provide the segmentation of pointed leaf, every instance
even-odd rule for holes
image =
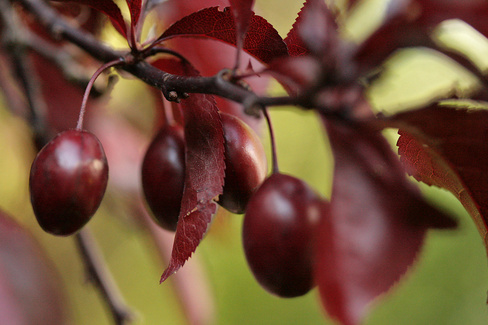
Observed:
[[[89,6],[103,13],[109,17],[113,25],[118,32],[127,38],[127,27],[121,12],[119,8],[113,0],[55,0],[61,2],[73,2]]]
[[[229,8],[220,11],[218,7],[212,7],[198,11],[183,18],[172,25],[159,37],[158,41],[163,41],[177,36],[198,37],[214,39],[236,46],[236,29],[233,16]],[[288,54],[286,46],[276,30],[262,17],[252,14],[250,21],[249,28],[244,43],[243,49],[258,59],[265,63],[269,63],[272,59],[283,56]]]
[[[196,69],[196,68],[192,66],[190,62],[184,61],[172,57],[170,58],[160,58],[150,64],[161,70],[172,74],[184,76],[198,76],[201,74]]]
[[[397,49],[401,47],[412,46],[420,46],[430,42],[429,36],[422,32],[421,27],[417,24],[416,17],[409,17],[409,12],[418,12],[415,10],[409,10],[410,0],[391,0],[388,5],[381,26],[360,45],[356,50],[355,57],[356,61],[363,65],[363,70],[368,70],[380,64]],[[418,9],[416,6],[414,9]]]
[[[304,43],[298,31],[299,30],[299,26],[302,20],[302,14],[307,2],[305,2],[294,23],[291,29],[284,40],[288,48],[289,55],[295,57],[293,56],[298,56],[307,55],[311,53]]]
[[[414,46],[432,46],[434,45],[430,38],[430,32],[437,25],[443,21],[450,19],[459,19],[464,21],[472,26],[484,35],[488,37],[488,22],[485,18],[488,14],[488,2],[481,0],[472,0],[468,1],[458,0],[447,1],[441,0],[426,0],[422,1],[400,0],[391,0],[387,8],[383,23],[380,28],[376,31],[357,49],[356,60],[363,65],[363,69],[367,69],[376,66],[382,62],[398,48]]]
[[[283,85],[283,86],[288,93],[295,96],[317,81],[321,69],[320,62],[314,57],[308,55],[304,55],[299,57],[284,57],[273,60],[268,66],[267,72]]]
[[[254,0],[229,0],[234,18],[235,23],[236,27],[236,45],[238,51],[242,50],[243,45],[246,34],[249,26],[250,20],[253,15],[254,14],[252,10],[254,5]]]
[[[181,209],[174,242],[170,264],[161,276],[161,283],[179,269],[193,253],[204,236],[216,210],[216,203],[212,200],[221,194],[224,182],[224,141],[222,125],[217,107],[212,96],[200,94],[191,94],[188,99],[183,100],[181,104],[185,128],[186,153],[185,186],[181,205]]]
[[[203,38],[176,37],[167,42],[168,47],[182,54],[200,71],[201,75],[208,76],[214,75],[223,69],[235,66],[235,49],[223,42],[215,41],[209,41]],[[157,10],[158,15],[158,21],[168,23],[168,26],[182,18],[205,7],[220,5],[222,8],[229,0],[178,0],[178,1],[165,2],[163,10]],[[242,105],[234,102],[223,99],[219,96],[215,97],[219,110],[237,116],[248,124],[259,134],[262,130],[263,123],[263,118],[258,119],[243,112]],[[252,89],[266,89],[269,82],[269,78],[252,78],[247,81]],[[261,67],[261,63],[256,61],[250,54],[245,52],[241,54],[241,62],[246,62],[246,60],[252,60],[253,67],[258,71]]]
[[[320,0],[307,0],[301,10],[296,20],[284,41],[287,45],[290,56],[299,56],[307,54],[311,52],[315,54],[322,54],[336,49],[338,41],[337,29],[338,27],[335,21],[335,16],[328,8],[324,1]]]
[[[423,109],[401,113],[389,118],[393,122],[401,123],[400,137],[397,143],[401,160],[409,173],[422,182],[444,188],[452,192],[460,201],[472,217],[488,249],[488,193],[486,185],[488,181],[488,128],[488,113],[487,109],[463,108],[456,108],[444,106],[433,105]]]
[[[335,169],[330,211],[330,218],[325,218],[319,228],[320,233],[317,250],[316,278],[323,304],[328,313],[345,325],[359,324],[367,314],[372,302],[396,284],[415,261],[421,248],[426,231],[429,227],[444,228],[455,228],[456,222],[426,203],[407,180],[397,157],[380,133],[359,125],[347,125],[337,121],[327,122],[327,129],[335,160]]]
[[[46,106],[46,121],[52,133],[50,136],[54,136],[58,132],[74,127],[79,114],[80,106],[83,96],[83,89],[77,85],[67,82],[63,73],[54,63],[33,52],[31,58],[36,75],[40,81],[40,85],[39,89]],[[88,120],[92,110],[87,109]],[[88,105],[93,104],[90,98]],[[61,97],[59,94],[63,94]]]
[[[488,14],[488,2],[484,0],[452,0],[448,1],[442,0],[425,0],[421,2],[421,14],[418,19],[419,23],[423,25],[425,29],[430,28],[445,20],[457,18],[466,22],[479,31],[479,32],[488,37],[488,23],[485,18]]]
[[[135,27],[138,23],[141,14],[142,0],[126,0],[127,4],[129,8],[131,19],[131,25]]]

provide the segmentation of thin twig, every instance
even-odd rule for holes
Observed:
[[[34,138],[38,148],[42,147],[47,141],[48,137],[45,120],[46,107],[40,92],[40,85],[38,80],[32,73],[31,63],[26,55],[26,49],[21,40],[26,37],[22,34],[22,29],[17,27],[21,25],[18,16],[11,6],[4,0],[0,0],[0,19],[4,30],[2,34],[2,46],[9,49],[7,52],[10,58],[15,76],[27,99],[29,112],[28,120],[34,131]]]
[[[10,60],[3,54],[0,54],[0,88],[3,94],[8,108],[16,115],[25,117],[28,110],[26,100],[19,85],[14,81],[9,68],[10,64]]]
[[[53,45],[42,38],[31,32],[26,32],[27,36],[24,41],[24,46],[34,51],[57,66],[63,74],[66,79],[72,83],[78,85],[84,89],[88,83],[90,78],[86,72],[86,68],[76,60],[74,55],[68,51],[67,47],[63,46],[61,47]]]
[[[86,228],[75,235],[76,242],[90,279],[99,290],[104,300],[109,308],[115,324],[118,325],[128,324],[132,321],[133,317],[132,313],[125,303],[120,292],[106,266],[102,257],[102,255],[92,235],[87,228]]]

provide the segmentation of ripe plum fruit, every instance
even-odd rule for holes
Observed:
[[[235,116],[221,112],[225,142],[225,177],[223,190],[223,194],[219,196],[218,203],[226,209],[234,213],[241,214],[245,212],[246,206],[251,196],[264,180],[267,173],[267,163],[265,151],[261,141],[256,133],[244,122]]]
[[[108,165],[103,148],[96,136],[89,132],[77,130],[68,130],[59,134],[41,149],[34,161],[31,168],[29,184],[31,201],[34,212],[39,224],[46,232],[56,235],[66,236],[74,233],[81,229],[91,218],[97,210],[105,192],[108,180]]]
[[[243,234],[243,245],[248,264],[258,282],[269,292],[282,297],[294,297],[306,294],[314,285],[313,275],[314,237],[314,231],[320,219],[327,211],[328,203],[322,199],[303,181],[291,176],[279,173],[275,173],[268,177],[250,199],[244,219],[242,234]]]
[[[159,225],[165,229],[172,231],[176,230],[179,215],[185,180],[185,146],[184,141],[183,128],[177,125],[171,126],[168,125],[162,128],[154,138],[148,148],[145,155],[142,166],[142,185],[145,197],[155,220]]]

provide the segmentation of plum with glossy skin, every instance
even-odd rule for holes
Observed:
[[[265,151],[261,141],[256,133],[244,122],[235,116],[221,112],[225,143],[225,174],[223,194],[219,196],[218,203],[226,209],[234,213],[241,214],[245,212],[246,206],[251,196],[264,180],[267,173],[267,163]]]
[[[183,130],[181,126],[164,126],[154,138],[147,150],[142,165],[142,186],[146,200],[152,212],[155,221],[166,230],[175,231],[177,225],[184,186],[185,178],[185,148]]]
[[[97,210],[105,193],[108,180],[108,165],[103,148],[96,136],[89,132],[77,130],[68,130],[59,134],[41,149],[31,167],[29,184],[31,201],[34,212],[40,226],[47,232],[55,235],[66,236],[73,234],[82,228],[91,218]]]
[[[273,173],[254,194],[249,202],[244,219],[242,232],[244,249],[247,261],[256,279],[267,291],[282,297],[294,297],[306,294],[314,285],[313,266],[314,244],[314,231],[320,219],[326,211],[327,202],[319,197],[306,183],[294,177],[279,173]]]

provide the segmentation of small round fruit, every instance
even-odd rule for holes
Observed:
[[[313,275],[314,231],[327,205],[326,201],[320,199],[306,183],[294,177],[279,173],[275,173],[265,180],[249,201],[244,219],[243,230],[243,245],[247,261],[256,279],[265,289],[274,294],[283,297],[294,297],[306,294],[314,285]]]
[[[155,221],[163,228],[172,231],[176,230],[179,215],[185,180],[185,146],[182,126],[165,126],[160,130],[151,143],[146,152],[142,166],[142,186],[146,200],[152,212]]]
[[[105,192],[108,180],[108,165],[103,148],[97,137],[88,131],[68,130],[59,134],[40,150],[31,167],[29,184],[31,201],[34,213],[42,229],[51,234],[65,236],[73,234],[82,228],[91,218],[98,208]]]
[[[225,178],[224,182],[223,193],[219,198],[218,203],[226,209],[234,213],[241,214],[245,212],[246,206],[251,196],[264,180],[267,173],[267,163],[265,151],[261,141],[255,132],[246,124],[238,118],[232,115],[221,112],[225,142]]]

